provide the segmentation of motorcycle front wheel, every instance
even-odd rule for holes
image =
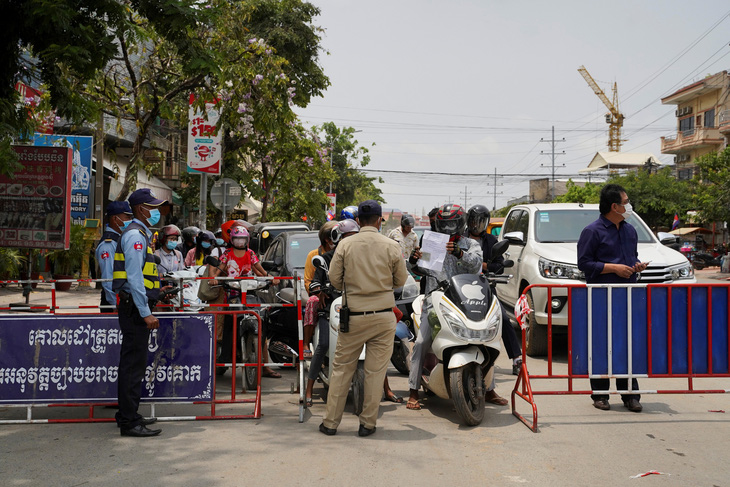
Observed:
[[[258,360],[258,340],[256,335],[253,333],[245,333],[241,338],[241,344],[243,355],[243,363],[256,363]],[[257,367],[244,367],[243,376],[243,380],[244,386],[247,391],[255,390],[258,384]]]
[[[450,370],[450,391],[457,413],[462,419],[467,426],[475,426],[480,424],[483,420],[485,408],[485,394],[483,384],[484,379],[480,365],[472,362],[463,366]]]

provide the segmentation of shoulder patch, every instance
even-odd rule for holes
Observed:
[[[101,253],[100,258],[106,260],[104,259],[108,259],[110,256],[109,252],[105,251]]]
[[[142,250],[144,246],[142,242],[140,241],[138,241],[134,243],[134,249],[138,251],[140,251]]]

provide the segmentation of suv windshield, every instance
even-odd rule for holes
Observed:
[[[304,268],[309,252],[317,248],[320,244],[318,233],[314,232],[311,234],[299,234],[292,238],[289,243],[290,255],[289,261],[293,268]]]
[[[599,217],[599,211],[595,209],[579,209],[546,210],[536,211],[535,216],[535,232],[536,240],[540,242],[577,242],[583,229]],[[655,241],[646,225],[635,214],[630,216],[627,220],[636,230],[638,235],[638,243],[654,243]]]

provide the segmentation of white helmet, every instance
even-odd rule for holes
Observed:
[[[360,228],[355,220],[347,219],[339,222],[336,227],[332,229],[331,234],[331,239],[336,245],[344,234],[354,232],[359,232]]]

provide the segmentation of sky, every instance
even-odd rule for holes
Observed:
[[[546,1],[309,0],[322,11],[313,23],[323,28],[321,64],[332,85],[298,114],[306,126],[319,125],[328,121],[358,130],[357,141],[370,150],[371,162],[364,169],[368,176],[384,178],[378,185],[388,206],[418,215],[446,202],[501,208],[511,199],[527,195],[530,179],[552,176],[551,128],[555,126],[556,152],[554,173],[557,179],[578,178],[578,171],[588,165],[596,151],[607,151],[608,127],[603,118],[607,110],[577,70],[583,64],[611,100],[614,81],[618,87],[620,111],[625,115],[622,152],[652,152],[662,163],[671,164],[673,156],[660,154],[660,137],[676,133],[675,105],[662,105],[660,99],[693,82],[730,67],[730,4],[726,0],[680,1]]]

